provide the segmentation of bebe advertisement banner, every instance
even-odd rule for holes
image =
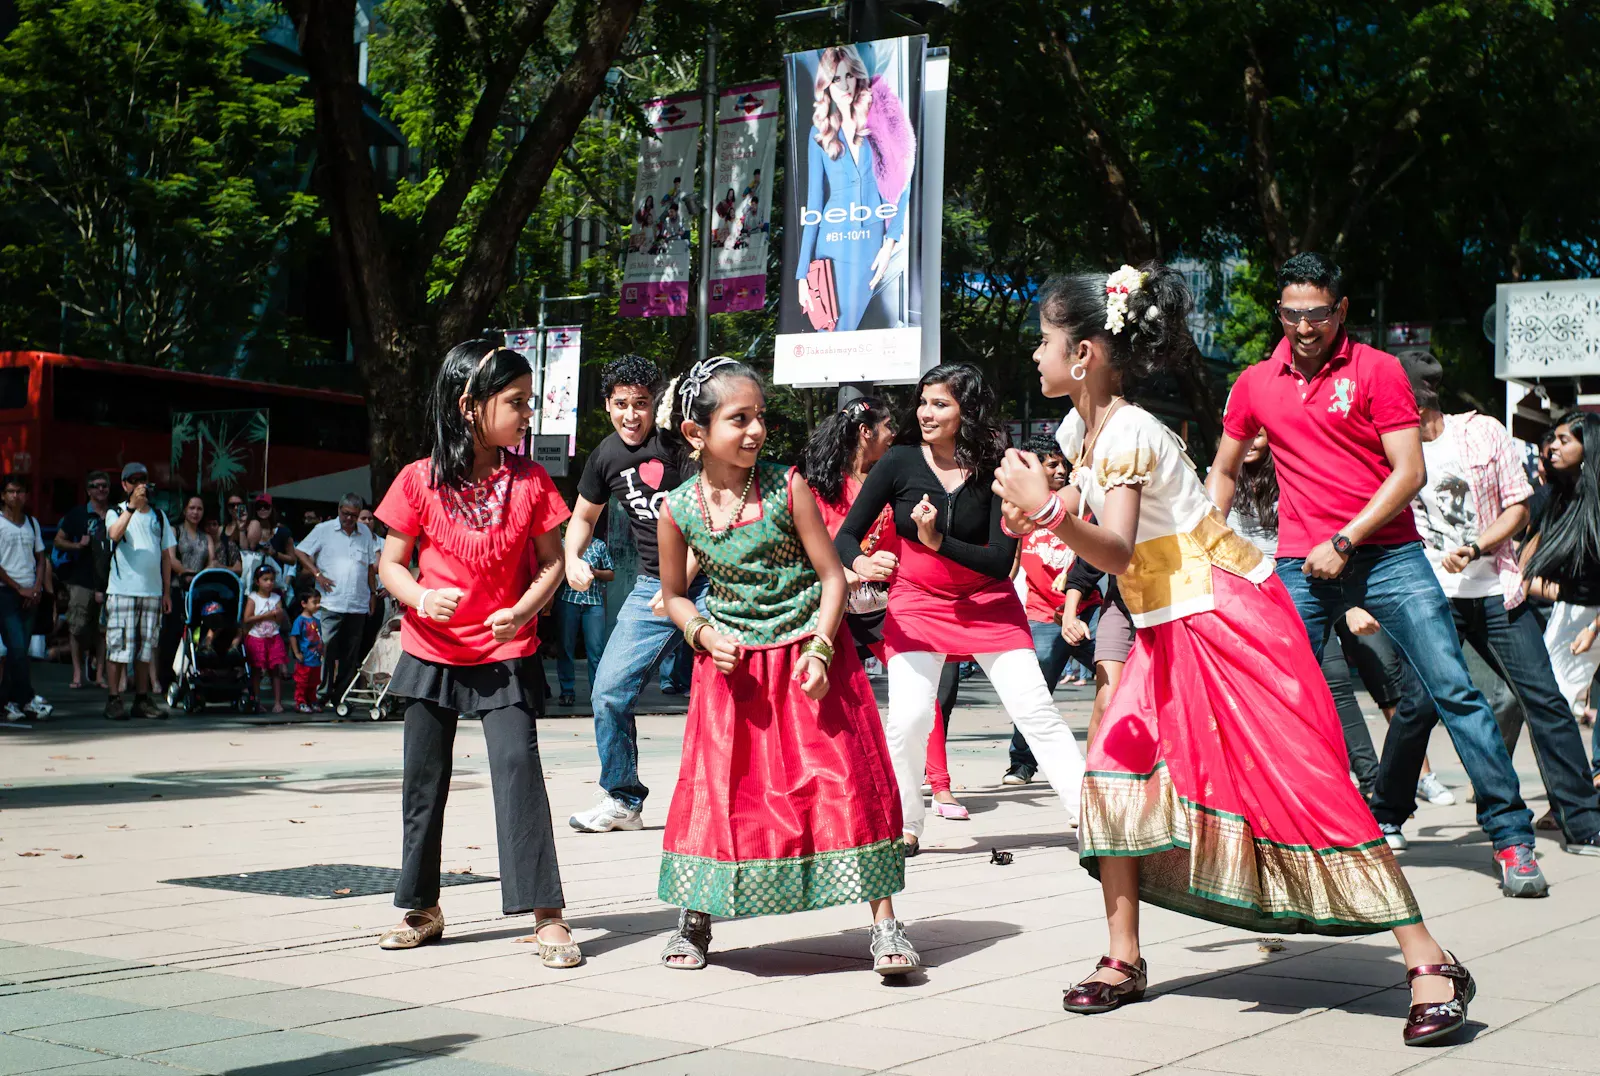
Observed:
[[[618,314],[622,316],[682,316],[687,313],[691,264],[691,214],[682,201],[696,189],[696,164],[703,110],[698,94],[683,94],[652,101],[645,106],[645,115],[655,134],[642,141],[634,198],[634,209]]]
[[[779,82],[769,81],[723,89],[719,99],[714,177],[709,189],[714,198],[709,312],[716,313],[763,309],[766,296],[766,276],[777,132]]]
[[[923,347],[922,179],[920,169],[926,37],[909,37],[846,45],[792,54],[786,57],[789,144],[779,331],[775,346],[774,381],[785,384],[822,385],[859,381],[915,381],[921,374]]]

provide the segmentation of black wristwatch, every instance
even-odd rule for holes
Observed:
[[[1476,540],[1468,543],[1468,545],[1472,552],[1472,560],[1474,561],[1483,557],[1483,551]]]
[[[1343,556],[1349,556],[1356,545],[1349,538],[1342,533],[1336,533],[1330,540],[1332,545],[1336,552]]]

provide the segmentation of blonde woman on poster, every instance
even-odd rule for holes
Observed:
[[[916,153],[915,132],[906,108],[884,79],[870,76],[856,47],[838,45],[821,51],[814,81],[814,105],[810,135],[801,253],[795,270],[800,308],[809,315],[814,304],[806,276],[814,260],[831,259],[838,303],[838,320],[832,331],[857,330],[871,298],[889,274],[895,254],[904,241],[910,184]]]

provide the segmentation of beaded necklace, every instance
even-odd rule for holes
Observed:
[[[696,483],[696,492],[700,509],[707,528],[709,537],[713,540],[719,540],[725,537],[744,514],[745,502],[754,483],[757,468],[752,466],[743,489],[740,494],[734,511],[725,525],[719,530],[713,520],[709,503],[706,494],[706,485],[703,471]]]

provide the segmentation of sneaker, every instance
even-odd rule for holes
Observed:
[[[112,694],[108,696],[104,716],[110,720],[121,721],[128,720],[121,694]]]
[[[1445,806],[1456,804],[1456,800],[1453,794],[1442,782],[1435,773],[1430,771],[1421,775],[1417,785],[1417,795],[1431,804]]]
[[[45,720],[49,719],[54,709],[53,705],[36,693],[28,704],[23,707],[25,713],[37,720]]]
[[[16,723],[23,722],[27,716],[24,710],[13,702],[7,702],[4,708],[4,720],[9,723]]]
[[[1513,897],[1542,897],[1548,894],[1548,884],[1536,859],[1532,845],[1515,845],[1496,852],[1494,856],[1500,875],[1500,887],[1505,895]]]
[[[304,703],[299,703],[296,709],[299,713],[306,714],[311,714],[316,712],[310,704]]]
[[[1600,832],[1578,841],[1563,841],[1562,850],[1570,854],[1592,856],[1600,856]]]
[[[575,693],[571,692],[563,692],[559,697],[557,701],[557,705],[567,707],[571,707],[576,705]]]
[[[131,710],[131,716],[135,718],[150,719],[166,719],[169,715],[167,709],[159,702],[155,696],[148,694],[137,694]]]
[[[1394,851],[1403,851],[1409,847],[1409,843],[1400,826],[1386,823],[1380,823],[1379,827],[1389,848]]]
[[[569,825],[578,832],[599,833],[615,830],[632,831],[643,830],[642,810],[632,808],[608,794],[602,793],[599,802],[589,810],[577,813],[570,817]]]
[[[1035,767],[1024,763],[1013,766],[1007,770],[1002,779],[1002,785],[1019,786],[1029,784],[1035,775],[1036,771]]]

